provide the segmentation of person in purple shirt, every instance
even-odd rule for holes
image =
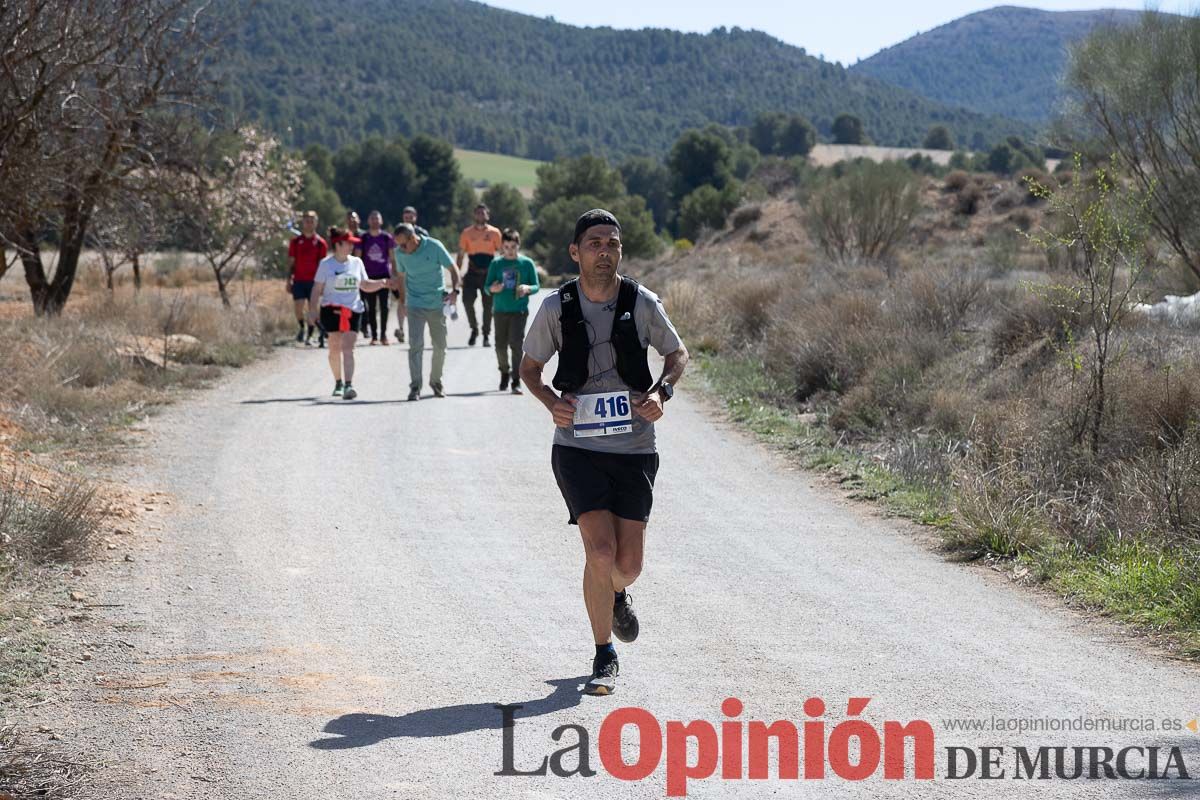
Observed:
[[[358,247],[369,279],[387,279],[391,277],[395,263],[394,249],[396,244],[393,236],[382,228],[382,214],[376,210],[371,212],[368,217],[368,230],[361,235],[361,243]],[[369,329],[371,345],[381,344],[386,346],[390,344],[387,335],[387,328],[389,312],[389,298],[387,292],[363,293],[367,305],[365,333]]]

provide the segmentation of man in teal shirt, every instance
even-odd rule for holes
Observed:
[[[501,392],[508,388],[511,376],[511,390],[513,394],[522,394],[519,376],[516,371],[522,356],[525,329],[528,316],[529,295],[537,292],[540,288],[536,267],[531,259],[519,254],[520,234],[513,227],[502,231],[500,254],[490,262],[484,286],[493,299],[493,317],[496,332],[495,349],[501,377],[499,388]]]
[[[419,401],[423,369],[424,328],[428,325],[433,348],[430,384],[436,398],[445,397],[442,378],[446,349],[447,333],[443,303],[457,303],[459,291],[459,276],[452,259],[442,242],[432,237],[419,235],[411,224],[401,223],[395,230],[397,275],[404,275],[403,291],[400,298],[401,309],[407,307],[410,383],[409,401]],[[447,294],[444,270],[449,270],[453,286]]]

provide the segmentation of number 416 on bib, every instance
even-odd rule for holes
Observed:
[[[573,428],[575,438],[580,438],[628,433],[632,431],[632,418],[628,391],[578,395]]]

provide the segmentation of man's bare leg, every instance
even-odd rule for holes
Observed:
[[[614,516],[616,541],[616,552],[612,574],[612,587],[614,592],[622,592],[635,581],[641,572],[643,563],[646,523]]]
[[[577,520],[585,551],[585,565],[583,579],[583,591],[585,604],[593,632],[595,643],[600,646],[611,642],[614,569],[617,552],[617,539],[616,518],[610,511],[599,510],[583,513]]]

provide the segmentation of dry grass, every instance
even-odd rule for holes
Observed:
[[[87,772],[87,767],[59,753],[49,752],[42,745],[34,746],[25,744],[19,736],[15,725],[0,727],[0,798],[59,800],[75,796],[83,787]]]
[[[137,294],[126,288],[110,295],[104,290],[80,298],[59,318],[8,317],[0,321],[0,333],[7,345],[0,353],[0,368],[8,379],[0,392],[0,411],[36,438],[82,443],[144,413],[148,407],[165,401],[172,386],[195,387],[215,376],[214,366],[244,366],[292,329],[294,323],[282,291],[272,298],[265,290],[279,288],[272,282],[266,287],[244,284],[233,308],[225,309],[215,297],[199,287],[180,290],[146,289]]]
[[[35,565],[53,562],[71,562],[84,555],[98,528],[101,512],[96,487],[79,476],[60,475],[53,485],[42,485],[14,471],[5,476],[0,476],[0,574],[13,574],[25,565]]]
[[[920,516],[946,528],[945,543],[968,558],[988,555],[1019,559],[1065,594],[1194,641],[1200,654],[1200,451],[1200,329],[1131,318],[1115,338],[1102,445],[1095,454],[1077,435],[1088,386],[1080,367],[1091,359],[1087,318],[1070,294],[1051,290],[1072,280],[1068,256],[1051,259],[1032,251],[1015,229],[1043,225],[1042,210],[1016,184],[951,173],[944,188],[927,187],[916,245],[901,251],[887,270],[864,262],[832,264],[814,255],[815,246],[799,238],[779,244],[805,225],[803,206],[797,213],[771,204],[772,239],[754,243],[749,237],[707,246],[674,260],[659,274],[666,283],[665,302],[689,344],[721,356],[713,363],[753,365],[754,369],[713,368],[724,376],[745,374],[746,386],[721,390],[755,408],[775,405],[753,418],[766,430],[793,411],[815,413],[822,436],[900,477],[919,495],[945,499],[937,510],[921,509]]]

